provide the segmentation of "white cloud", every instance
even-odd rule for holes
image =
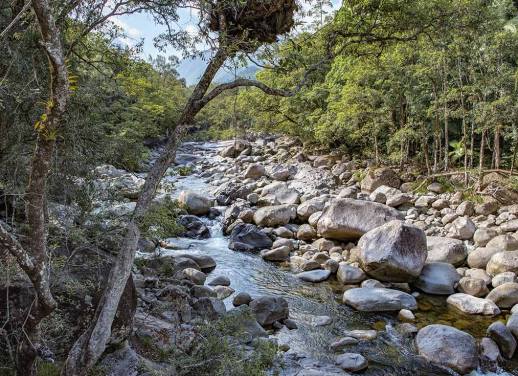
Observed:
[[[134,39],[138,39],[142,34],[140,30],[134,27],[130,26],[125,22],[118,17],[117,17],[110,18],[114,24],[122,29],[128,36],[129,37]]]

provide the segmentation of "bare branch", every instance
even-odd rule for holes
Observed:
[[[218,85],[207,94],[201,99],[196,103],[201,109],[208,103],[219,95],[224,91],[235,88],[240,87],[254,87],[258,88],[268,95],[287,97],[293,96],[295,92],[287,90],[269,87],[269,86],[259,81],[248,79],[240,78],[231,82],[223,84]]]
[[[15,17],[12,21],[0,34],[0,40],[9,32],[11,28],[15,26],[15,25],[23,15],[28,8],[29,8],[31,4],[30,0],[25,3],[25,4],[18,14]]]

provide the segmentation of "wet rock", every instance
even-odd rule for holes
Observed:
[[[443,263],[427,263],[423,268],[421,274],[414,283],[415,286],[426,293],[440,295],[450,295],[454,293],[454,286],[460,279],[460,277],[456,270],[451,264]]]
[[[344,331],[343,334],[346,337],[350,337],[363,341],[369,341],[374,340],[377,336],[377,331],[375,330],[347,330],[349,331]]]
[[[487,335],[496,342],[503,356],[508,359],[512,358],[515,352],[517,344],[515,339],[513,335],[507,326],[502,323],[497,321],[490,325],[487,330]]]
[[[507,327],[511,332],[514,336],[516,338],[518,338],[518,312],[513,312],[508,319],[507,323]]]
[[[312,325],[316,327],[321,326],[326,326],[331,324],[332,322],[332,318],[324,315],[325,316],[316,316],[312,318]]]
[[[494,315],[500,314],[500,310],[495,303],[490,300],[486,299],[479,298],[474,296],[462,293],[455,293],[457,294],[450,295],[447,299],[447,303],[455,307],[461,311],[465,313],[471,314]]]
[[[336,359],[336,364],[345,371],[356,372],[360,371],[368,367],[368,362],[362,355],[354,353],[345,353],[340,355]]]
[[[482,361],[487,361],[493,363],[497,363],[500,359],[501,355],[498,346],[495,341],[487,337],[483,337],[480,342],[480,353]]]
[[[383,225],[368,232],[362,236],[358,244],[360,251],[359,257],[362,268],[366,273],[375,278],[382,281],[397,282],[407,282],[413,280],[419,275],[424,265],[427,256],[426,241],[426,236],[423,231],[416,227],[400,221],[391,221]]]
[[[251,311],[254,315],[261,326],[265,326],[272,325],[276,321],[287,319],[289,315],[289,311],[288,302],[284,298],[278,297],[270,297],[264,296],[253,300],[249,304]]]
[[[238,251],[258,251],[264,249],[271,248],[273,243],[269,236],[253,224],[238,224],[232,231],[230,237],[229,248]]]
[[[210,272],[216,267],[216,263],[214,259],[208,255],[195,253],[180,253],[173,256],[176,257],[193,260],[203,272]]]
[[[367,278],[363,270],[348,264],[341,262],[338,267],[337,274],[337,278],[341,283],[345,285],[352,284],[358,284]]]
[[[331,273],[329,270],[310,270],[312,271],[308,271],[302,272],[297,274],[297,277],[302,280],[308,282],[317,283],[322,282],[326,280],[330,277]]]
[[[358,344],[358,339],[351,337],[344,337],[339,339],[332,343],[331,342],[330,348],[335,351],[338,351],[342,349],[347,346],[354,345]]]
[[[285,321],[284,319],[284,325],[290,330],[298,329],[298,327],[295,321],[290,319],[286,319]]]
[[[254,214],[253,218],[256,225],[266,227],[270,227],[281,226],[287,224],[292,220],[296,218],[296,207],[292,205],[277,205],[273,206],[268,206],[259,208]]]
[[[270,250],[262,250],[260,254],[263,259],[269,261],[275,261],[280,262],[289,260],[290,254],[290,248],[286,246],[282,246],[284,247],[275,248]]]
[[[360,311],[373,312],[394,311],[398,311],[402,309],[417,309],[417,304],[415,298],[411,295],[400,291],[384,288],[355,288],[345,291],[343,297],[343,302]]]
[[[475,339],[469,334],[449,326],[435,324],[426,326],[419,331],[416,337],[416,343],[419,354],[423,356],[429,361],[436,364],[450,368],[461,374],[467,374],[478,366],[478,353]]]
[[[179,196],[178,201],[180,205],[186,209],[188,213],[196,215],[204,215],[208,214],[211,207],[212,207],[212,203],[210,199],[195,192],[191,191],[182,191]]]
[[[486,299],[493,301],[499,308],[507,309],[518,303],[518,283],[511,282],[505,283],[495,288],[487,295]]]
[[[228,297],[234,293],[235,291],[234,289],[228,286],[225,286],[219,285],[214,287],[214,290],[217,295],[217,298],[222,300]]]
[[[398,314],[398,319],[402,321],[413,321],[415,320],[415,316],[410,310],[406,309],[402,309]]]
[[[208,285],[213,286],[230,286],[231,283],[229,278],[225,276],[218,276],[209,282]]]
[[[184,276],[190,280],[194,283],[198,285],[203,285],[205,282],[206,278],[206,274],[200,271],[193,268],[187,268],[182,271]]]
[[[444,262],[456,265],[462,264],[468,255],[467,249],[464,243],[458,239],[443,237],[429,236],[427,239],[427,245],[428,251],[427,262]]]
[[[251,296],[248,293],[244,292],[240,292],[234,296],[232,304],[233,303],[234,306],[248,305],[252,300]]]
[[[396,209],[380,204],[368,201],[364,201],[344,198],[345,199],[334,199],[330,203],[324,210],[318,221],[317,227],[317,231],[322,237],[341,240],[346,240],[359,238],[365,233],[384,224],[389,221],[397,219],[402,219],[402,215]]]
[[[197,217],[193,215],[184,215],[179,218],[178,222],[185,230],[182,236],[195,239],[205,239],[210,238],[210,231],[201,220]]]

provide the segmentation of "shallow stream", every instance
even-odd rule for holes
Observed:
[[[197,240],[182,238],[169,239],[179,250],[163,250],[161,254],[172,254],[187,250],[209,255],[217,261],[217,268],[209,274],[208,281],[219,275],[224,275],[231,279],[231,287],[238,292],[244,291],[255,297],[262,295],[274,295],[283,297],[289,302],[290,317],[297,322],[298,329],[290,331],[284,328],[275,334],[280,343],[289,345],[290,351],[322,361],[332,363],[335,355],[329,348],[330,343],[343,336],[344,331],[356,329],[376,329],[380,331],[375,341],[363,342],[349,349],[353,352],[358,352],[369,359],[369,368],[363,375],[456,375],[452,371],[441,369],[430,365],[416,354],[412,338],[399,334],[395,328],[400,323],[395,314],[361,313],[340,302],[342,293],[339,283],[332,279],[326,282],[314,284],[299,280],[287,265],[266,262],[257,254],[236,252],[228,249],[228,239],[223,236],[220,219],[210,220],[204,219],[211,231],[211,238],[203,240]],[[466,315],[447,306],[445,298],[422,295],[418,299],[418,307],[415,324],[418,328],[433,323],[441,323],[454,326],[479,338],[483,336],[487,327],[496,318]],[[210,185],[195,173],[186,177],[168,177],[175,180],[175,190],[176,194],[185,189],[211,194],[215,187]],[[188,158],[189,153],[216,163],[217,159],[216,152],[222,145],[217,143],[191,144],[183,145],[183,156]],[[504,367],[510,371],[498,370],[497,375],[518,375],[518,362],[509,362]],[[322,315],[330,316],[333,322],[326,326],[317,326],[313,324],[315,317]],[[231,308],[232,296],[224,300],[227,307]],[[494,375],[494,373],[484,373],[479,370],[472,375]]]

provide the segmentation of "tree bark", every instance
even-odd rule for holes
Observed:
[[[479,159],[479,173],[478,184],[478,188],[479,190],[482,184],[483,173],[484,163],[485,139],[486,130],[483,130],[481,136],[480,146]]]
[[[30,166],[29,180],[25,195],[27,224],[29,229],[28,234],[27,250],[23,247],[8,230],[4,224],[0,222],[0,245],[11,253],[16,259],[18,264],[28,276],[35,290],[35,298],[20,326],[24,334],[19,344],[17,355],[17,371],[19,375],[29,376],[35,374],[35,360],[45,348],[40,339],[39,323],[55,309],[56,303],[50,290],[48,259],[46,246],[47,240],[47,231],[44,208],[47,182],[57,133],[64,113],[69,95],[68,77],[59,30],[56,26],[47,0],[32,0],[32,4],[40,29],[42,44],[49,61],[50,77],[50,92],[44,114],[36,124],[37,138]]]

